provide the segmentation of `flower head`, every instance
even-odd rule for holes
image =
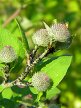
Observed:
[[[32,85],[39,91],[46,91],[50,85],[50,78],[49,77],[46,73],[42,72],[38,72],[40,73],[35,73],[32,78]]]
[[[70,38],[70,33],[66,25],[67,24],[56,23],[52,25],[51,28],[53,34],[52,38],[53,36],[54,41],[55,41],[58,42],[56,41],[61,42],[67,42]]]
[[[32,38],[34,43],[35,44],[39,46],[47,47],[50,42],[50,37],[49,39],[48,33],[46,29],[41,29],[39,30],[34,34]]]
[[[13,48],[14,47],[9,46],[5,46],[5,47],[1,49],[0,54],[0,61],[7,63],[12,62],[17,58],[16,54]]]

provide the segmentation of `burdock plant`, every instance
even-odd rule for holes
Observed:
[[[12,101],[12,103],[14,107],[15,108],[19,106],[32,106],[37,108],[37,106],[42,106],[42,102],[44,106],[45,105],[44,101],[45,103],[48,99],[49,101],[53,98],[57,96],[60,92],[60,91],[57,86],[59,86],[58,85],[65,75],[71,62],[72,56],[63,55],[59,55],[58,57],[53,56],[55,52],[69,47],[71,43],[71,39],[72,40],[70,32],[66,24],[56,23],[55,23],[50,26],[48,26],[44,21],[44,25],[45,27],[38,30],[33,34],[32,39],[35,46],[33,50],[30,49],[28,41],[26,36],[19,22],[16,20],[18,27],[21,32],[21,38],[19,41],[18,37],[14,36],[14,34],[4,28],[1,28],[0,33],[0,75],[2,79],[2,83],[0,86],[0,91],[1,95],[0,104],[1,106],[6,106],[6,104],[4,105],[4,102],[2,102],[4,98],[8,100],[9,104],[7,105],[10,105]],[[43,52],[39,54],[38,53],[38,52],[42,46],[43,48]],[[12,75],[17,76],[14,78],[12,78]],[[24,65],[26,66],[23,66],[23,62],[24,60]],[[58,106],[59,108],[61,107],[59,106]],[[49,56],[50,54],[50,58]]]

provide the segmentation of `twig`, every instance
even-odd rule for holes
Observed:
[[[9,67],[10,69],[9,65],[6,64],[4,70],[5,70],[4,73],[5,75],[3,84],[7,83],[9,80],[10,73],[9,72]]]
[[[22,9],[26,8],[27,5],[26,5],[24,6],[23,6],[15,11],[4,23],[2,26],[5,27],[15,18],[19,15]]]
[[[34,58],[36,54],[36,53],[39,48],[38,46],[35,46],[35,48],[32,52],[32,57]]]
[[[40,47],[36,46],[35,47],[31,53],[30,56],[30,64],[32,64],[34,60],[34,58],[36,54],[36,53],[39,48]]]
[[[15,18],[16,18],[16,15],[17,17],[20,12],[22,10],[20,8],[18,9],[6,20],[2,26],[5,27]]]
[[[46,56],[49,51],[47,48],[44,52],[45,53],[41,53],[43,54],[41,55],[32,63],[31,67],[32,67],[39,61]]]

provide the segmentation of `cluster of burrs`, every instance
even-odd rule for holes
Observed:
[[[35,46],[36,50],[35,48],[32,52],[30,52],[27,62],[28,60],[27,65],[24,72],[22,72],[20,76],[15,80],[11,82],[12,85],[16,85],[18,82],[22,82],[23,79],[25,79],[35,65],[47,55],[48,55],[50,52],[51,54],[50,49],[53,48],[56,50],[60,49],[67,48],[70,46],[71,40],[71,36],[69,31],[68,28],[67,24],[57,23],[52,24],[50,27],[45,23],[44,24],[45,28],[43,29],[39,29],[41,30],[36,31],[32,37],[32,39],[36,47]],[[44,72],[39,72],[35,73],[32,77],[32,81],[31,84],[39,91],[45,91],[49,88],[51,80],[49,76]],[[5,47],[1,49],[0,54],[0,61],[4,62],[5,63],[9,63],[15,61],[17,58],[17,56],[14,49],[12,48],[14,47],[9,46],[5,46]],[[37,51],[40,46],[45,48],[45,50],[41,55],[36,58],[35,57]]]
[[[41,46],[47,49],[48,52],[45,53],[48,54],[52,52],[49,52],[51,48],[54,48],[56,50],[60,49],[67,48],[70,46],[71,40],[70,32],[69,32],[67,24],[55,23],[50,27],[45,23],[44,22],[45,28],[46,29],[41,29],[37,31],[36,32],[33,36],[32,39],[35,45],[37,45],[39,47]],[[32,85],[39,91],[46,91],[49,87],[51,83],[50,83],[51,81],[50,77],[44,72],[38,72],[34,74],[32,78]]]
[[[36,32],[33,36],[32,38],[34,43],[35,44],[39,46],[48,47],[49,45],[53,47],[57,48],[57,44],[60,43],[60,47],[58,45],[58,48],[61,48],[62,45],[63,47],[63,44],[67,46],[64,46],[65,49],[65,47],[69,47],[69,46],[71,42],[71,39],[70,32],[69,32],[67,24],[55,23],[50,26],[52,27],[50,27],[45,23],[44,22],[45,28],[46,29],[41,29]]]

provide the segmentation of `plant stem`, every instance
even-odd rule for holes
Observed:
[[[47,49],[43,52],[45,53],[41,53],[43,54],[39,56],[31,65],[32,67],[40,60],[44,58],[47,54],[49,50]]]
[[[9,80],[10,73],[9,72],[9,67],[10,69],[9,65],[6,64],[4,69],[5,71],[5,76],[3,84],[4,82],[4,84],[8,82]]]
[[[39,48],[40,47],[36,46],[35,47],[31,53],[30,56],[30,64],[32,64],[34,60],[34,58],[36,55],[36,53]]]
[[[26,78],[26,77],[34,66],[35,66],[35,63],[36,65],[39,61],[40,60],[45,57],[45,56],[48,52],[48,49],[47,49],[43,52],[45,53],[41,53],[43,54],[39,56],[31,65],[27,65],[27,67],[26,67],[24,72],[15,80],[11,82],[12,87],[14,85],[18,85],[16,84],[22,81],[22,80]]]
[[[26,8],[26,5],[25,7],[23,6],[19,8],[7,19],[2,26],[5,27],[15,18],[20,14],[21,10]]]

